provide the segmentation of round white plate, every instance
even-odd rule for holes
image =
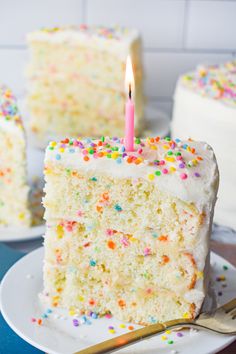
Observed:
[[[45,226],[42,217],[43,212],[43,208],[41,204],[42,191],[43,187],[43,169],[44,151],[29,147],[27,150],[27,164],[28,182],[30,186],[30,190],[29,201],[32,208],[33,217],[36,221],[36,225],[31,227],[0,227],[0,241],[7,242],[25,241],[39,238],[44,234],[45,230]]]
[[[48,318],[43,318],[43,314],[47,313],[48,307],[42,300],[39,294],[43,288],[42,267],[43,269],[43,247],[24,257],[20,260],[8,271],[3,280],[1,285],[0,300],[1,310],[5,319],[12,329],[21,337],[34,346],[49,354],[71,354],[84,348],[128,331],[127,326],[123,330],[119,326],[120,322],[113,318],[91,319],[89,316],[89,323],[85,324],[81,324],[77,327],[73,326],[73,317],[63,310],[53,308],[51,313],[47,314]],[[163,341],[160,334],[153,338],[120,350],[119,353],[136,354],[172,353],[185,354],[208,354],[215,353],[230,344],[236,337],[231,336],[227,336],[201,331],[187,330],[181,332],[183,336],[179,338],[174,331],[165,335],[169,338]],[[222,290],[222,294],[216,301],[221,304],[224,303],[235,297],[236,289],[236,269],[222,258],[212,253],[212,284],[216,293]],[[223,274],[227,277],[224,282],[217,282],[216,277]],[[108,326],[114,326],[116,333],[112,334],[108,332]],[[37,319],[42,319],[42,325],[37,324]],[[226,270],[222,269],[225,264],[229,268]],[[173,340],[173,344],[168,344],[168,340]],[[36,318],[36,322],[32,322],[32,318]],[[140,326],[134,325],[134,329]],[[223,287],[226,283],[228,287]],[[13,290],[17,288],[17,292]]]
[[[41,224],[43,225],[28,227],[30,228],[24,227],[20,227],[16,228],[10,227],[0,228],[0,242],[19,242],[31,240],[41,238],[45,231],[45,225]]]

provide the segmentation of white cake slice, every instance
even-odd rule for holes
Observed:
[[[103,138],[99,140],[90,140],[66,139],[58,143],[52,142],[47,148],[45,160],[46,195],[44,201],[47,229],[45,238],[44,286],[46,295],[53,306],[62,306],[76,314],[93,314],[101,316],[108,312],[122,320],[145,324],[177,318],[193,318],[198,314],[207,291],[209,272],[209,241],[218,185],[218,170],[213,151],[206,143],[158,138],[135,139],[135,152],[126,152],[122,138]]]
[[[5,86],[0,86],[0,226],[29,226],[31,222],[31,216],[28,207],[28,196],[29,188],[26,179],[26,146],[24,130],[20,114],[18,109],[16,100],[11,90]]]
[[[72,137],[110,135],[119,136],[123,133],[124,119],[124,110],[127,94],[125,88],[125,70],[127,57],[131,56],[134,73],[135,87],[134,95],[136,120],[136,133],[139,134],[142,126],[143,110],[141,44],[139,35],[136,30],[119,27],[110,28],[106,27],[81,25],[77,27],[68,27],[45,29],[33,32],[28,35],[28,40],[30,51],[30,60],[27,71],[29,84],[27,101],[30,114],[30,125],[38,141],[47,142],[55,137],[61,139],[66,135]]]

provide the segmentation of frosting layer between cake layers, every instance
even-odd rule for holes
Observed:
[[[234,153],[236,150],[236,143],[235,139],[236,129],[236,62],[230,62],[222,65],[206,66],[201,66],[194,72],[188,73],[180,78],[176,87],[174,98],[174,105],[172,127],[172,133],[173,137],[181,137],[188,136],[194,139],[203,139],[209,142],[214,149],[219,167],[221,179],[220,177],[219,199],[215,211],[215,222],[235,228],[236,228],[235,214],[236,210],[236,204],[232,195],[236,193],[235,185],[236,173]]]

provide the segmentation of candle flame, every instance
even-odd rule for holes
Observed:
[[[131,58],[129,55],[127,58],[126,66],[125,81],[125,86],[127,93],[128,91],[130,96],[131,94],[131,90],[133,93],[134,89],[134,77],[132,65]]]

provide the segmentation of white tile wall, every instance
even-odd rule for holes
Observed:
[[[77,24],[84,22],[91,24],[103,24],[108,25],[121,24],[139,29],[143,40],[144,54],[143,52],[145,75],[145,92],[151,102],[170,114],[172,103],[172,97],[176,80],[179,75],[195,67],[198,63],[207,62],[220,62],[236,57],[236,1],[228,0],[84,0],[6,0],[2,6],[0,1],[0,81],[9,84],[20,95],[25,89],[25,82],[23,74],[24,68],[27,62],[27,54],[25,38],[27,32],[45,26],[56,26],[66,24]]]
[[[188,30],[186,34],[186,44],[187,48],[221,49],[236,50],[236,1],[189,1],[188,26]]]
[[[8,0],[1,4],[4,1],[0,1],[0,45],[25,45],[25,36],[27,32],[43,27],[52,26],[56,26],[68,24],[75,24],[82,21],[82,0]]]
[[[158,0],[87,0],[87,4],[86,19],[89,24],[103,24],[110,25],[119,24],[133,27],[139,29],[142,35],[144,48],[181,48],[182,42],[184,20],[185,0]]]
[[[191,53],[187,52],[171,53],[167,52],[157,53],[150,53],[146,52],[148,53],[144,53],[144,67],[146,75],[145,86],[145,91],[147,96],[154,97],[172,97],[174,90],[176,81],[178,76],[190,70],[200,63],[208,63],[223,62],[232,59],[232,54],[218,54],[220,53],[215,54],[209,53]]]
[[[18,49],[0,49],[0,82],[6,84],[10,87],[14,89],[14,90],[17,95],[21,95],[25,88],[24,72],[27,61],[28,56],[26,50]]]

